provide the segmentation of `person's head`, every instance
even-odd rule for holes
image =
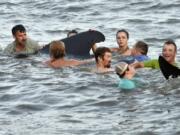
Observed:
[[[116,37],[117,43],[121,49],[122,46],[123,47],[127,47],[128,45],[129,33],[124,29],[120,29],[122,30],[118,30],[116,34]]]
[[[162,51],[162,55],[166,60],[167,61],[172,64],[172,63],[176,62],[175,61],[177,51],[177,47],[174,41],[173,40],[169,40],[164,43]]]
[[[146,44],[146,43],[142,41],[139,41],[137,42],[136,43],[133,47],[132,50],[132,54],[133,56],[142,55],[147,55],[148,51],[148,44]]]
[[[111,64],[112,54],[111,55],[111,50],[109,48],[105,47],[98,47],[95,52],[95,59],[97,64],[100,64],[107,68],[110,68]]]
[[[63,42],[61,41],[52,41],[50,45],[50,57],[54,58],[55,59],[63,58],[65,55],[65,46]]]
[[[22,44],[24,44],[27,38],[26,31],[25,27],[23,25],[19,24],[20,25],[15,25],[12,29],[12,34],[15,39],[17,43]]]
[[[125,62],[120,62],[115,68],[116,73],[120,78],[124,78],[127,77],[128,79],[128,77],[132,78],[135,74],[135,69],[129,65]]]
[[[79,33],[75,30],[72,30],[68,32],[67,37],[70,37],[75,35]]]

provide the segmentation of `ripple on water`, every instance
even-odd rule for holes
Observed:
[[[4,135],[35,134],[33,135],[75,134],[80,135],[84,134],[91,135],[114,135],[118,134],[123,135],[157,135],[161,134],[166,135],[180,135],[179,126],[180,121],[179,108],[180,105],[179,100],[180,96],[179,79],[166,81],[159,70],[148,70],[150,69],[137,70],[137,76],[144,81],[143,86],[139,86],[135,92],[123,92],[117,88],[118,78],[114,73],[106,75],[100,74],[88,73],[96,64],[86,66],[87,70],[73,68],[57,69],[57,70],[45,67],[41,62],[49,59],[49,55],[37,55],[24,59],[16,59],[5,56],[0,52],[0,130],[0,134]],[[166,39],[170,38],[175,39],[179,48],[179,19],[180,21],[179,8],[180,4],[179,0],[164,1],[146,0],[123,0],[125,1],[115,0],[111,1],[105,0],[88,0],[84,1],[74,0],[67,0],[63,1],[57,0],[52,1],[46,0],[41,1],[37,0],[32,1],[18,0],[12,0],[8,2],[5,0],[1,0],[0,5],[1,24],[0,41],[2,49],[13,40],[11,33],[12,26],[21,23],[27,28],[28,36],[45,44],[53,40],[64,38],[69,30],[75,29],[81,32],[90,29],[98,30],[104,33],[107,41],[96,45],[110,47],[117,46],[115,36],[118,29],[127,29],[130,34],[129,44],[133,45],[136,40],[143,40],[149,44],[149,50],[148,54],[154,58],[161,53],[163,44]],[[119,57],[112,62],[113,66],[118,63]]]
[[[21,111],[22,113],[25,112],[34,112],[35,111],[36,112],[46,110],[48,107],[48,105],[40,104],[36,104],[28,103],[24,104],[26,103],[22,104],[19,104],[15,106],[15,110]]]

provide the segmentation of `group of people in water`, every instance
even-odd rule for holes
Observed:
[[[129,48],[128,44],[129,34],[125,29],[120,29],[122,30],[117,31],[116,38],[118,46],[118,47],[114,48],[102,47],[97,47],[96,44],[92,45],[92,49],[94,54],[96,65],[96,69],[95,67],[92,71],[94,72],[101,73],[113,72],[114,70],[118,75],[121,78],[131,80],[134,76],[136,71],[134,70],[137,68],[149,67],[150,68],[156,69],[160,68],[159,66],[158,59],[151,59],[147,56],[148,50],[148,44],[142,41],[138,41],[132,48]],[[21,25],[17,25],[12,28],[12,34],[15,40],[4,49],[4,53],[8,54],[8,55],[20,53],[25,52],[23,53],[32,54],[36,54],[42,47],[38,45],[38,43],[33,40],[29,38],[27,38],[26,30],[24,26],[20,24]],[[92,62],[94,59],[81,60],[69,59],[66,58],[65,46],[63,42],[61,41],[52,41],[50,44],[49,53],[50,51],[50,58],[49,60],[45,62],[49,67],[55,68],[59,68],[71,66],[76,66]],[[174,41],[173,40],[169,40],[164,43],[162,50],[162,55],[170,64],[177,65],[175,61],[176,56],[177,52],[177,47]],[[132,56],[135,58],[135,62],[132,63],[120,62],[114,69],[111,67],[112,53],[117,53],[123,56]],[[73,30],[67,34],[68,37],[78,34],[77,31]]]

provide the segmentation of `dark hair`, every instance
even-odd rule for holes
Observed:
[[[72,30],[68,32],[67,36],[68,38],[70,34],[75,33],[73,34],[77,34],[79,33],[75,30]]]
[[[98,61],[98,57],[103,58],[106,52],[112,53],[111,52],[111,50],[109,48],[105,47],[98,47],[95,52],[95,59],[97,63]]]
[[[123,32],[126,34],[128,40],[129,38],[129,33],[124,29],[120,29],[122,30],[118,30],[116,34],[116,39],[118,34],[118,33]]]
[[[148,44],[146,44],[146,43],[142,41],[138,41],[138,43],[137,41],[134,47],[140,50],[140,53],[144,55],[147,55],[148,51]]]
[[[17,33],[15,32],[19,32],[18,31],[22,33],[26,32],[26,30],[24,26],[20,24],[19,25],[15,25],[12,29],[12,34],[15,35]]]
[[[175,48],[175,52],[177,52],[177,46],[175,42],[171,39],[170,39],[166,41],[165,41],[164,45],[167,45],[172,44]]]

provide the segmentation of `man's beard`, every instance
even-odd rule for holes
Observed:
[[[19,41],[20,46],[21,45],[25,45],[26,41],[26,39],[22,39],[24,40]]]
[[[106,68],[110,68],[111,66],[111,61],[109,61],[109,63],[104,67]]]

